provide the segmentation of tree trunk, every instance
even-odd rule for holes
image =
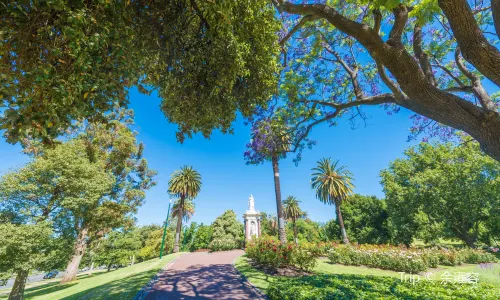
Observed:
[[[278,224],[278,238],[282,243],[286,243],[287,239],[286,238],[286,234],[283,209],[281,198],[280,180],[279,175],[279,165],[278,158],[275,154],[272,158],[272,163],[274,174],[274,178],[275,190],[277,210]]]
[[[94,267],[94,262],[92,262],[91,265],[89,272],[89,276],[92,275]]]
[[[176,231],[174,248],[173,252],[175,253],[179,252],[179,246],[180,234],[182,226],[182,219],[184,207],[184,196],[181,196],[180,202],[181,200],[180,207],[180,212],[177,217],[178,218],[177,223]]]
[[[8,300],[20,300],[24,299],[24,293],[26,281],[27,280],[29,271],[25,270],[21,270],[17,272],[17,273],[15,281],[11,291],[9,295]]]
[[[87,246],[87,242],[86,240],[88,232],[87,228],[84,228],[78,235],[77,239],[75,242],[73,254],[71,259],[67,266],[65,273],[60,283],[65,283],[70,282],[76,280],[77,275],[79,266],[82,258],[85,252]]]
[[[293,222],[294,238],[296,244],[298,245],[298,236],[297,231],[296,220],[294,217]]]
[[[335,203],[337,216],[338,217],[339,223],[341,230],[343,240],[344,244],[348,244],[350,243],[348,239],[344,225],[344,224],[340,208],[340,205],[336,204]]]

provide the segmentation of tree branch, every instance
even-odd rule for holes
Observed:
[[[300,21],[295,25],[279,43],[283,46],[288,40],[291,36],[301,28],[308,22],[312,21],[317,20],[320,18],[314,15],[308,15],[303,17],[302,17]]]
[[[373,13],[374,19],[374,26],[373,28],[376,33],[379,34],[380,32],[382,17],[382,15],[379,9],[374,9]]]
[[[414,26],[414,30],[413,49],[415,55],[419,61],[421,67],[427,79],[431,85],[436,86],[436,82],[428,56],[422,49],[422,27],[417,24]]]
[[[500,0],[491,0],[491,9],[494,22],[495,32],[496,30],[497,37],[500,37]]]
[[[403,47],[401,40],[403,32],[407,23],[408,19],[408,12],[409,12],[407,7],[403,5],[399,5],[399,6],[393,9],[394,18],[395,18],[394,24],[389,34],[389,39],[387,40],[387,44],[397,47]]]
[[[456,39],[461,49],[464,58],[488,78],[498,86],[500,86],[500,52],[497,48],[490,44],[483,34],[474,17],[472,10],[466,0],[439,0],[438,3],[446,16]],[[493,6],[498,3],[492,2]],[[495,22],[495,25],[499,23]],[[496,11],[497,9],[492,9]]]
[[[472,84],[472,89],[475,95],[478,99],[482,107],[490,111],[497,112],[496,106],[489,96],[488,94],[482,85],[480,77],[475,74],[469,70],[467,68],[463,62],[460,56],[461,50],[460,52],[460,47],[457,47],[455,51],[455,60],[458,68],[465,76],[469,78]]]

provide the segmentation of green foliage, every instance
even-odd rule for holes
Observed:
[[[243,224],[237,220],[237,216],[233,210],[226,210],[222,215],[217,217],[211,226],[212,228],[212,234],[213,240],[224,239],[229,239],[235,241],[239,247],[243,240]]]
[[[205,225],[201,224],[196,230],[194,239],[193,239],[189,249],[191,251],[195,251],[201,249],[208,249],[208,247],[212,239],[212,227],[210,226]]]
[[[321,201],[330,205],[341,205],[344,200],[351,194],[354,187],[352,183],[352,174],[343,166],[337,166],[339,161],[331,162],[330,158],[324,159],[317,162],[317,167],[313,168],[314,173],[312,175],[311,186],[316,192],[316,197]]]
[[[304,219],[299,219],[295,221],[297,231],[297,235],[299,243],[308,242],[318,242],[325,241],[325,236],[322,228],[318,222],[313,221],[308,218]],[[293,223],[289,222],[286,224],[287,236],[290,242],[293,238]]]
[[[12,275],[22,271],[28,271],[39,268],[43,269],[52,257],[50,256],[51,246],[50,239],[53,232],[51,224],[44,222],[37,224],[22,224],[0,223],[0,283],[10,279]]]
[[[424,143],[405,151],[405,157],[392,162],[389,168],[381,172],[382,181],[386,195],[392,235],[395,243],[404,243],[408,245],[414,237],[425,237],[428,241],[443,237],[451,237],[461,239],[469,246],[474,247],[480,236],[492,238],[497,235],[500,224],[494,215],[500,204],[500,164],[480,151],[478,143],[471,141],[464,141],[463,145],[457,146],[449,144],[436,144],[432,145]]]
[[[220,251],[225,251],[230,250],[237,249],[241,247],[241,243],[238,241],[232,238],[215,238],[209,243],[208,248],[211,252]]]
[[[434,268],[440,265],[448,265],[452,266],[464,263],[484,263],[497,261],[494,255],[480,250],[466,249],[457,250],[437,249],[414,249],[410,248],[394,247],[383,245],[363,245],[359,246],[341,245],[334,245],[328,252],[328,257],[332,263],[337,263],[347,265],[353,265],[357,266],[361,265],[376,268],[412,273],[418,273],[426,270],[429,268]]]
[[[267,290],[267,294],[270,299],[282,300],[283,299],[289,300],[316,299],[437,299],[496,299],[500,292],[499,288],[491,285],[481,284],[477,286],[470,284],[450,284],[444,285],[439,282],[431,281],[420,281],[414,285],[410,282],[404,282],[399,279],[387,277],[364,276],[356,275],[316,275],[296,278],[284,278],[278,281],[273,281]]]
[[[169,186],[169,193],[175,195],[183,200],[192,200],[197,196],[201,189],[201,175],[191,166],[184,166],[179,170],[177,170],[172,174],[168,184]],[[180,204],[174,204],[174,208],[175,207]],[[181,215],[184,216],[184,213]],[[182,204],[185,205],[185,203]]]
[[[227,2],[178,0],[165,2],[125,1],[96,1],[76,2],[56,0],[38,2],[15,0],[0,6],[2,21],[0,29],[0,106],[6,106],[4,114],[0,119],[0,129],[5,129],[8,142],[16,143],[26,137],[48,140],[56,137],[71,125],[72,120],[83,118],[94,121],[105,121],[104,114],[116,105],[123,107],[128,104],[128,88],[135,87],[148,94],[146,87],[155,88],[162,99],[161,108],[169,120],[180,125],[178,139],[199,131],[208,136],[214,128],[227,132],[238,111],[248,117],[257,105],[263,105],[275,91],[279,49],[276,33],[279,27],[272,4],[266,0],[250,1],[240,0]]]
[[[316,266],[316,259],[314,256],[310,255],[308,251],[300,246],[292,244],[284,244],[272,238],[266,237],[260,237],[260,238],[250,241],[246,247],[246,252],[248,257],[257,264],[262,266],[262,267],[275,269],[285,267],[294,267],[303,270],[310,271]]]
[[[389,231],[387,221],[388,215],[385,201],[378,199],[374,196],[364,196],[356,194],[351,196],[347,202],[342,205],[342,214],[344,218],[344,224],[350,240],[362,244],[386,244],[389,240]],[[338,227],[336,236],[335,234],[335,239],[340,239],[340,230]],[[338,217],[336,222],[338,223]]]
[[[97,249],[97,255],[95,259],[99,265],[103,265],[110,266],[114,264],[126,266],[133,261],[141,248],[142,244],[137,232],[133,230],[132,231],[126,232],[112,231],[102,240],[100,245]]]

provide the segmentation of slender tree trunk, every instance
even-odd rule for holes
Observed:
[[[92,262],[91,265],[89,273],[89,276],[92,275],[94,267],[94,262]]]
[[[341,230],[343,240],[344,244],[348,244],[350,243],[348,239],[344,225],[344,224],[340,208],[340,205],[336,204],[336,211],[339,222],[339,223]]]
[[[178,218],[177,223],[176,231],[174,248],[173,252],[175,253],[179,252],[179,246],[180,234],[182,226],[182,219],[184,208],[184,196],[181,196],[180,211],[177,217]]]
[[[73,254],[71,259],[67,266],[65,273],[60,283],[65,283],[70,282],[76,280],[77,275],[79,266],[82,258],[85,252],[87,246],[87,242],[86,240],[88,232],[87,228],[84,228],[78,235],[77,239],[75,242]]]
[[[26,281],[27,280],[29,271],[25,270],[19,270],[17,273],[15,281],[11,291],[9,295],[8,300],[20,300],[24,299],[24,293]]]
[[[274,174],[274,178],[275,190],[277,210],[278,224],[278,235],[279,239],[282,243],[286,243],[287,239],[286,240],[286,235],[284,217],[283,208],[281,198],[280,180],[279,175],[279,167],[278,158],[275,154],[272,158],[272,163]]]
[[[296,244],[298,245],[298,236],[297,231],[296,220],[294,217],[293,222],[294,238]]]

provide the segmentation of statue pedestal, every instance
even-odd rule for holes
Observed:
[[[243,214],[245,233],[245,241],[251,240],[253,238],[257,238],[261,235],[260,224],[260,215],[261,215],[259,211],[255,210],[254,205],[254,199],[252,195],[249,198],[249,207],[247,211]]]

